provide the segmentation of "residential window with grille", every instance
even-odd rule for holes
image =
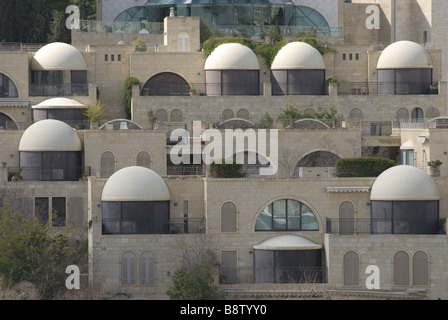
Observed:
[[[394,285],[409,285],[410,277],[409,255],[406,252],[402,251],[398,251],[394,256]]]
[[[126,251],[128,252],[124,252],[121,258],[121,284],[124,285],[134,285],[137,283],[136,280],[137,270],[136,257],[135,253],[134,253],[130,251]]]
[[[140,256],[140,277],[139,281],[140,285],[147,285],[154,284],[155,282],[155,257],[152,251],[144,251]]]

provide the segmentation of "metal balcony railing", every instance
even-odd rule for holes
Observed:
[[[327,281],[326,274],[326,269],[323,267],[309,267],[273,268],[266,268],[257,267],[253,268],[220,268],[220,275],[219,279],[221,284],[239,284],[262,283],[323,283]]]
[[[54,84],[50,85],[40,84],[39,85],[35,84],[30,84],[29,89],[29,96],[71,96],[75,95],[82,96],[88,96],[89,92],[89,84],[85,83],[86,84]]]
[[[422,219],[340,219],[326,218],[326,233],[331,234],[348,235],[371,234],[437,234],[442,232],[437,221],[430,221]]]
[[[205,233],[205,218],[170,218],[170,233],[177,234],[201,234]]]

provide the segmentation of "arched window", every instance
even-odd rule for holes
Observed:
[[[7,76],[1,73],[0,74],[0,98],[17,98],[18,96],[18,91],[16,86],[12,80]]]
[[[283,200],[278,200],[266,206],[258,216],[255,227],[255,231],[292,231],[318,230],[319,228],[317,220],[314,214],[310,208],[304,204],[296,200],[288,199],[281,199]]]
[[[163,109],[160,109],[156,111],[156,117],[157,121],[162,122],[168,122],[168,115],[167,111]]]
[[[409,120],[409,112],[406,108],[402,107],[397,110],[396,117],[398,121],[403,120]]]
[[[249,120],[249,111],[246,109],[241,109],[239,110],[238,110],[237,114],[237,118],[241,118],[247,120]]]
[[[237,230],[237,212],[235,204],[231,202],[227,202],[222,205],[221,210],[221,232],[236,232]]]
[[[409,257],[407,253],[403,251],[398,251],[394,256],[394,285],[409,285],[410,277]]]
[[[305,156],[298,162],[297,167],[334,167],[336,162],[341,158],[337,155],[329,151],[316,151],[311,153],[310,153]]]
[[[183,116],[182,111],[178,109],[175,109],[171,111],[170,118],[170,122],[182,122],[183,120]]]
[[[109,151],[105,151],[101,156],[101,177],[110,177],[115,171],[115,157],[113,153]]]
[[[184,253],[183,260],[183,264],[186,268],[190,270],[195,266],[198,261],[198,256],[196,252],[192,250],[188,250]]]
[[[140,151],[142,152],[139,152],[136,158],[136,165],[148,168],[150,168],[150,157],[149,153],[145,151]]]
[[[144,251],[140,256],[140,279],[139,281],[140,285],[145,285],[154,284],[155,282],[155,258],[154,254],[150,251]]]
[[[233,111],[234,110],[229,109],[225,109],[222,114],[222,118],[223,122],[225,120],[231,119],[235,117],[235,115]]]
[[[354,212],[355,212],[353,203],[349,201],[345,201],[340,204],[339,209],[339,233],[342,234],[353,234],[354,232]]]
[[[355,121],[361,120],[363,116],[362,115],[362,111],[358,108],[353,108],[350,112],[350,120]]]
[[[343,259],[343,278],[344,276],[343,283],[345,285],[359,285],[359,257],[357,253],[352,251],[348,251],[350,252],[345,253]]]
[[[190,87],[185,79],[178,75],[174,73],[168,72],[164,72],[156,75],[149,79],[142,88],[149,88],[149,96],[186,96],[190,94],[189,91]]]
[[[189,52],[190,50],[190,39],[188,34],[186,33],[180,33],[178,36],[178,52]]]
[[[124,252],[121,258],[121,284],[124,285],[135,285],[136,283],[137,267],[136,260],[136,256],[133,252],[129,251],[125,252]]]
[[[10,117],[5,114],[0,112],[0,130],[15,129],[16,127],[14,122]]]
[[[415,121],[416,120],[418,120],[423,119],[424,115],[423,110],[420,108],[418,107],[413,109],[411,115],[411,119]]]
[[[413,284],[416,285],[428,285],[428,266],[429,268],[428,261],[428,256],[426,252],[422,251],[417,251],[413,256]]]

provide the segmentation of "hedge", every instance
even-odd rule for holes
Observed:
[[[360,158],[346,158],[340,159],[336,162],[335,167],[337,177],[376,177],[380,174],[387,169],[396,165],[394,161],[390,159],[381,157],[362,157]]]
[[[243,166],[242,164],[238,164],[235,160],[233,160],[233,164],[225,164],[225,159],[221,159],[221,163],[216,163],[213,161],[210,165],[210,167],[209,172],[211,177],[216,178],[242,178],[246,176],[246,173],[242,171]]]

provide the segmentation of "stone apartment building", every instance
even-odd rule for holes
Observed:
[[[442,14],[448,4],[435,0],[327,1],[326,6],[303,0],[294,2],[292,21],[280,27],[289,44],[281,50],[269,68],[250,48],[237,44],[222,45],[206,58],[201,49],[199,7],[179,5],[148,10],[149,1],[98,1],[99,22],[83,22],[87,28],[72,31],[72,44],[52,43],[40,47],[2,48],[0,55],[0,132],[1,188],[26,210],[51,224],[55,231],[74,225],[81,227],[81,237],[89,240],[89,280],[101,283],[106,297],[165,299],[173,272],[182,265],[191,265],[212,255],[216,280],[228,298],[299,298],[312,288],[323,298],[340,299],[373,298],[386,299],[446,299],[448,292],[444,279],[448,257],[444,220],[447,216],[448,177],[446,61],[447,46]],[[207,146],[202,136],[210,128],[222,133],[227,129],[265,130],[261,122],[267,112],[274,120],[287,106],[311,113],[334,108],[341,117],[340,123],[331,126],[311,118],[291,123],[273,121],[271,128],[278,132],[278,168],[273,175],[260,175],[261,163],[243,166],[249,174],[243,178],[210,178],[206,163],[175,165],[170,152],[178,145],[169,138],[174,129],[185,128],[190,134],[189,145],[200,154]],[[381,155],[396,159],[397,165],[376,178],[338,177],[333,170],[336,159]],[[296,41],[292,35],[305,20],[318,23],[335,52],[322,55],[310,46]],[[82,109],[99,101],[106,107],[105,118],[97,125],[84,121]],[[135,76],[142,84],[132,89],[131,119],[127,119],[122,95],[125,79]],[[377,9],[380,29],[368,29],[365,22],[371,15],[371,4]],[[228,12],[222,8],[212,8],[216,13],[213,27],[233,28],[222,23]],[[376,266],[380,272],[378,287],[368,287],[369,266]],[[250,13],[254,20],[274,11],[274,6],[254,7]],[[439,160],[443,163],[435,174],[428,165],[429,160]],[[233,155],[256,153],[256,149],[233,149]],[[147,49],[140,52],[132,42],[141,38]],[[269,145],[263,157],[273,160],[273,145]],[[198,135],[193,135],[195,121],[200,122]],[[57,211],[57,220],[50,221],[49,212]],[[234,25],[242,25],[243,20],[236,19]]]

